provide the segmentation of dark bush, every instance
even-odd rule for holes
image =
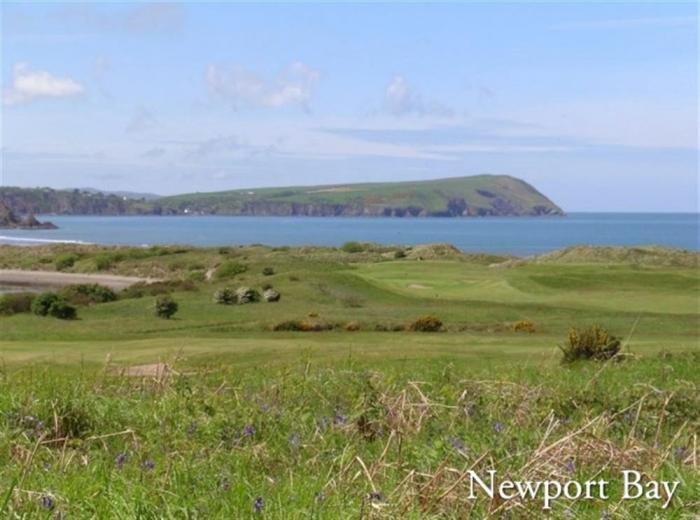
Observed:
[[[11,315],[21,313],[26,313],[31,312],[33,300],[38,296],[35,293],[23,292],[21,293],[11,293],[0,297],[0,315]]]
[[[274,268],[270,267],[266,267],[262,270],[262,274],[265,276],[271,276],[275,274],[275,272]]]
[[[49,315],[56,318],[66,320],[71,320],[77,318],[77,312],[76,308],[71,305],[64,300],[59,300],[52,304],[49,310]]]
[[[56,256],[54,260],[54,266],[58,271],[62,271],[71,268],[79,258],[77,254],[71,253],[64,253]]]
[[[394,257],[396,259],[401,259],[406,257],[406,254],[404,250],[397,250],[396,252],[395,250]]]
[[[438,318],[434,316],[428,315],[419,318],[410,324],[408,328],[410,331],[419,332],[437,332],[441,330],[443,326],[443,322]]]
[[[157,297],[155,304],[155,314],[160,318],[169,319],[177,312],[179,307],[177,302],[171,297],[167,295]]]
[[[621,345],[620,339],[608,333],[608,331],[596,325],[580,330],[572,327],[569,331],[566,343],[559,346],[563,353],[562,363],[570,363],[582,359],[590,359],[602,361],[607,360],[613,357],[619,352]]]
[[[98,284],[78,284],[65,287],[58,294],[69,302],[76,305],[86,305],[98,303],[103,303],[115,301],[117,297],[116,293],[111,288]]]
[[[41,316],[47,316],[49,312],[52,305],[61,299],[57,294],[50,292],[45,292],[47,293],[42,293],[35,298],[32,303],[31,309],[34,314]]]
[[[76,309],[67,302],[60,296],[54,293],[49,292],[41,294],[34,299],[31,305],[31,309],[34,314],[41,316],[52,316],[61,319],[75,319],[77,315]]]
[[[269,283],[266,283],[261,286],[261,287],[263,291],[274,288],[273,287],[273,285]]]
[[[247,270],[246,266],[238,262],[232,261],[225,261],[217,268],[213,275],[214,278],[218,280],[225,279],[229,279],[243,273]]]
[[[232,305],[237,303],[238,299],[236,293],[232,289],[228,288],[224,288],[215,292],[214,297],[215,303],[225,305]]]
[[[342,250],[347,253],[357,253],[362,252],[366,249],[361,243],[354,241],[345,242],[341,247]]]

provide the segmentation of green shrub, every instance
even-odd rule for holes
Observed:
[[[228,288],[223,288],[223,289],[216,291],[214,295],[214,299],[215,303],[225,305],[232,305],[237,303],[238,299],[236,293],[232,289]]]
[[[563,357],[562,362],[569,363],[582,359],[607,360],[613,357],[619,352],[621,345],[620,339],[608,333],[608,331],[596,325],[580,330],[576,328],[570,328],[565,345],[559,346],[563,353]]]
[[[41,294],[34,299],[31,305],[31,309],[33,313],[39,316],[52,316],[61,319],[75,319],[77,315],[76,309],[65,301],[65,299],[55,293],[49,292]]]
[[[416,332],[437,332],[441,330],[443,326],[443,322],[438,318],[434,316],[429,315],[423,316],[417,319],[409,325],[408,330]]]
[[[214,279],[220,280],[225,279],[229,279],[243,273],[247,270],[246,266],[238,262],[232,261],[225,261],[217,268],[213,275]]]
[[[98,303],[103,303],[115,301],[117,297],[116,293],[111,288],[98,284],[75,284],[63,288],[58,294],[69,302],[76,305],[86,305]]]
[[[366,249],[361,243],[354,241],[350,241],[345,243],[341,246],[341,250],[347,253],[357,253],[362,252]]]
[[[179,307],[177,302],[173,298],[168,295],[158,296],[155,303],[155,313],[157,317],[165,319],[169,319],[177,312]]]
[[[39,316],[47,316],[52,305],[56,302],[60,300],[60,298],[57,294],[50,292],[45,292],[37,296],[32,302],[31,309],[33,313]]]
[[[49,310],[49,315],[56,318],[66,320],[71,320],[77,318],[77,309],[64,300],[60,299],[52,304]]]
[[[54,260],[54,266],[58,271],[62,271],[70,268],[74,266],[75,262],[79,259],[78,255],[71,253],[64,253],[56,256]]]
[[[397,250],[396,252],[395,250],[394,257],[396,259],[401,259],[406,257],[406,254],[404,250]]]
[[[270,267],[266,267],[262,270],[262,274],[265,276],[271,276],[275,274],[275,272],[274,268]]]
[[[11,293],[0,297],[0,315],[5,315],[7,316],[15,314],[31,312],[33,302],[37,295],[35,293],[23,292],[21,293]]]

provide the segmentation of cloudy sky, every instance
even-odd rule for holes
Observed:
[[[526,179],[569,211],[698,211],[698,13],[694,4],[436,4],[244,4],[92,3],[2,3],[2,181],[4,185],[98,188],[153,192],[163,194],[264,186],[423,179],[483,173],[505,173]]]

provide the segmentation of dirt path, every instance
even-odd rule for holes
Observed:
[[[61,287],[73,284],[99,284],[107,286],[115,290],[120,290],[138,282],[153,282],[157,279],[97,274],[66,273],[42,271],[4,270],[0,269],[0,284],[16,285],[34,287]]]

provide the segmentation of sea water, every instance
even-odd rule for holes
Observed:
[[[50,220],[58,226],[58,230],[0,230],[0,243],[30,245],[62,242],[144,246],[162,244],[184,244],[196,246],[217,246],[255,244],[300,246],[307,245],[339,246],[348,241],[357,241],[396,245],[410,245],[430,243],[450,243],[464,251],[524,256],[542,253],[574,245],[606,245],[625,246],[656,245],[697,251],[699,247],[699,214],[652,214],[574,213],[564,217],[412,218],[235,217],[217,216],[124,216],[114,217],[92,216],[40,216],[44,220]]]

